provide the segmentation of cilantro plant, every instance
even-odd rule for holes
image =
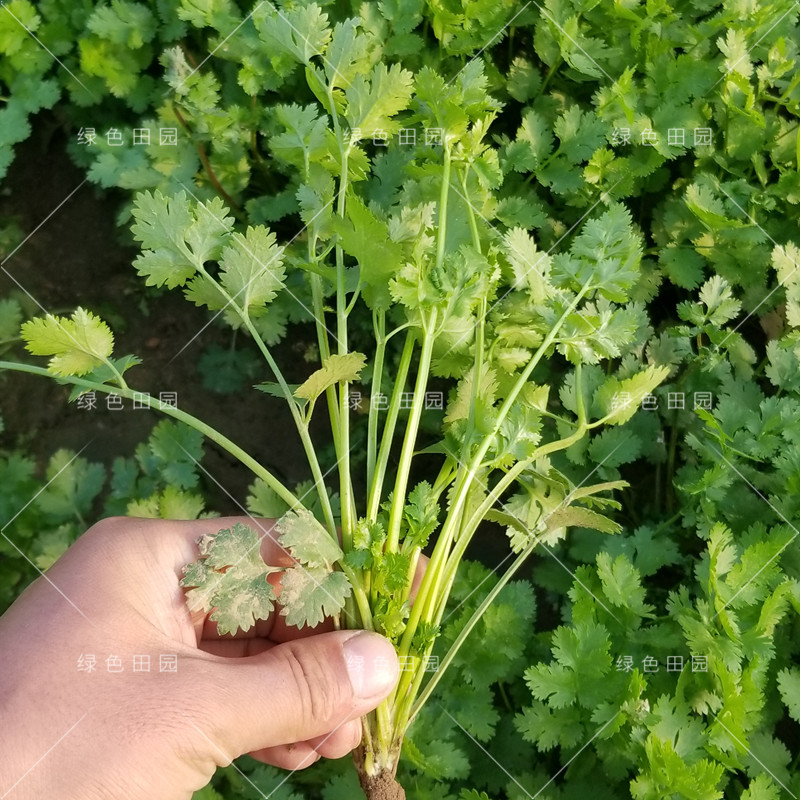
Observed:
[[[516,3],[511,0],[250,3],[225,0],[107,3],[13,0],[5,4],[70,70],[47,61],[28,34],[0,11],[1,66],[0,170],[28,129],[24,117],[62,97],[58,116],[76,134],[90,116],[100,135],[91,148],[74,141],[69,151],[95,184],[128,190],[120,216],[142,248],[136,270],[155,291],[180,290],[264,358],[212,351],[200,361],[206,386],[240,391],[248,381],[286,401],[309,463],[309,481],[288,488],[240,446],[175,408],[131,458],[113,464],[108,513],[192,517],[206,513],[195,468],[206,435],[256,475],[247,500],[251,513],[279,520],[274,531],[294,559],[275,596],[249,526],[208,534],[184,579],[189,604],[211,611],[221,631],[245,627],[277,606],[292,624],[312,625],[329,613],[339,626],[373,628],[393,640],[406,668],[395,694],[367,720],[356,766],[367,794],[395,796],[394,769],[414,798],[632,797],[766,800],[798,794],[798,673],[797,417],[800,388],[798,232],[798,8],[790,2]],[[74,390],[134,394],[135,357],[114,355],[112,333],[89,309],[27,323],[22,330],[31,352],[52,358],[47,368],[4,361],[3,366],[56,377]],[[100,467],[75,461],[74,501],[31,506],[19,519],[24,541],[42,566],[67,546],[100,486]],[[278,772],[261,766],[220,778],[234,796],[296,798]],[[300,379],[278,343],[295,322],[313,325],[319,369]],[[505,527],[514,562],[499,578],[463,558],[480,542],[488,549],[495,526]],[[32,488],[33,463],[7,450],[0,496],[12,507]],[[356,778],[325,764],[325,788],[298,774],[291,785],[328,800],[353,797]],[[124,124],[148,131],[148,145],[109,143],[101,132]],[[413,605],[409,585],[423,551],[431,560]],[[544,554],[525,580],[510,580],[537,545]],[[443,412],[425,408],[427,391],[447,391]],[[161,127],[178,130],[175,146],[160,142]],[[423,669],[431,654],[441,659],[438,673]],[[320,416],[330,421],[330,443],[320,433]],[[679,656],[683,670],[665,670]]]
[[[428,66],[413,73],[398,64],[385,64],[377,37],[356,18],[330,26],[323,10],[312,4],[282,12],[260,5],[252,15],[259,37],[283,72],[302,68],[313,102],[275,106],[270,149],[292,172],[305,229],[285,244],[264,225],[237,226],[222,198],[198,199],[190,192],[142,192],[135,198],[132,232],[143,248],[134,266],[149,285],[182,289],[187,299],[216,313],[253,337],[272,378],[257,388],[285,398],[308,460],[318,516],[309,511],[310,501],[292,491],[239,446],[182,410],[166,407],[163,412],[199,431],[243,462],[255,475],[252,509],[283,503],[276,534],[297,564],[284,572],[278,598],[265,578],[274,569],[260,562],[257,533],[243,525],[201,538],[199,560],[187,567],[183,581],[190,608],[209,610],[221,633],[247,629],[279,604],[289,624],[314,626],[328,615],[341,627],[374,629],[392,640],[406,668],[393,694],[364,721],[364,739],[357,753],[359,776],[368,797],[403,794],[393,779],[406,730],[444,676],[465,640],[499,592],[538,544],[555,544],[571,525],[615,533],[619,525],[600,512],[620,504],[603,494],[626,485],[621,481],[577,486],[552,463],[551,456],[581,444],[595,430],[624,424],[669,370],[627,359],[623,371],[605,373],[596,365],[631,354],[647,321],[643,306],[629,299],[641,276],[642,237],[624,206],[614,203],[586,220],[559,254],[551,257],[525,228],[498,221],[494,193],[503,182],[502,152],[487,136],[502,104],[490,95],[480,58],[447,79]],[[139,359],[114,355],[113,333],[94,313],[79,307],[69,318],[50,315],[24,323],[21,333],[31,354],[50,357],[47,368],[6,362],[3,367],[49,375],[74,386],[73,396],[89,390],[134,397],[126,375]],[[516,558],[452,640],[436,674],[425,671],[461,561],[480,524],[488,518],[505,526]],[[300,385],[289,385],[270,345],[270,304],[302,283],[316,327],[321,365]],[[351,385],[369,365],[370,383],[366,475],[351,470]],[[389,145],[382,160],[369,161],[367,140],[415,125],[440,131],[439,147]],[[436,436],[420,437],[427,392],[435,378],[454,381]],[[329,417],[336,464],[321,464],[309,427],[315,411]],[[349,321],[358,306],[372,318],[373,335],[362,353],[351,346]],[[422,450],[439,461],[433,481],[414,478]],[[387,347],[396,336],[403,343],[395,373],[387,373]],[[413,603],[409,592],[424,550],[431,556]],[[549,384],[547,364],[554,360],[569,366],[558,386]],[[169,70],[188,76],[183,53],[168,51]],[[393,191],[376,194],[391,163]],[[377,399],[387,389],[390,399],[384,412]]]

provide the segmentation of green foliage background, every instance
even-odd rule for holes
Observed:
[[[646,242],[641,275],[627,309],[639,321],[623,344],[599,313],[596,331],[575,332],[618,347],[615,376],[625,379],[642,363],[670,367],[669,379],[654,392],[653,407],[569,450],[558,466],[578,482],[594,471],[601,480],[629,479],[618,518],[624,531],[612,538],[574,528],[565,542],[543,549],[527,576],[505,589],[410,732],[399,774],[411,798],[663,798],[773,800],[800,795],[800,508],[800,305],[799,8],[788,2],[503,2],[499,0],[384,0],[378,3],[279,3],[295,30],[270,27],[271,6],[219,0],[77,2],[10,0],[0,12],[0,173],[4,173],[41,109],[55,108],[73,158],[99,187],[176,193],[186,184],[204,201],[221,194],[240,222],[267,223],[288,239],[309,213],[288,139],[300,118],[290,105],[314,100],[303,73],[276,40],[302,50],[332,22],[360,14],[363,29],[382,43],[381,60],[417,72],[427,66],[449,81],[482,59],[490,94],[504,105],[489,133],[498,155],[482,164],[490,219],[531,232],[540,251],[566,252],[582,219],[597,219],[614,202],[624,203]],[[0,607],[5,607],[36,573],[50,564],[99,512],[192,518],[206,512],[195,458],[202,458],[202,441],[170,422],[161,422],[133,456],[107,468],[61,450],[41,472],[22,450],[7,450],[0,459]],[[353,798],[358,787],[345,759],[290,776],[246,760],[221,772],[199,798]],[[458,577],[443,638],[450,641],[492,585],[492,569],[475,562]],[[407,150],[364,145],[363,158],[373,164],[367,194],[380,207],[394,201]],[[283,293],[262,322],[264,337],[277,341],[308,313]],[[13,297],[0,305],[0,342],[9,347],[25,311]],[[564,361],[554,359],[548,370],[565,409],[572,405]],[[90,117],[99,136],[90,148],[75,137]],[[111,127],[125,131],[127,145],[110,146],[103,135]],[[149,128],[151,145],[132,145],[131,128]],[[595,388],[607,377],[602,367],[588,366],[585,377]],[[160,144],[158,130],[177,127],[177,145]],[[129,224],[132,191],[119,209],[119,222]],[[695,143],[695,129],[708,129],[709,144]]]

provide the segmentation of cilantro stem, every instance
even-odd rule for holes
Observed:
[[[350,426],[348,413],[349,407],[349,384],[342,380],[339,384],[338,434],[339,447],[337,451],[340,487],[342,539],[345,551],[351,549],[353,524],[356,514],[350,470]],[[345,355],[348,351],[347,311],[346,302],[344,252],[338,241],[335,246],[336,280],[336,305],[338,354]],[[334,100],[332,86],[328,83],[327,91],[334,130],[340,154],[340,171],[337,204],[337,213],[343,220],[345,216],[346,195],[348,187],[348,161],[349,147],[345,147]]]
[[[499,497],[511,486],[521,473],[532,463],[553,452],[564,450],[583,438],[589,428],[583,420],[576,431],[568,437],[547,444],[536,450],[532,456],[516,463],[497,483],[465,526],[460,531],[456,544],[445,565],[446,589],[439,598],[439,606],[433,618],[428,621],[438,626],[445,608],[450,589],[455,578],[458,566],[468,546],[480,523]]]
[[[449,593],[445,588],[448,584],[447,562],[451,546],[461,522],[464,504],[478,468],[500,429],[504,420],[531,373],[554,341],[567,318],[577,307],[590,288],[589,282],[581,288],[544,339],[522,372],[501,406],[491,432],[484,437],[465,472],[461,462],[456,480],[456,486],[448,513],[436,543],[399,646],[399,653],[407,656],[414,635],[421,620],[429,621],[435,615],[437,607],[445,602]],[[392,699],[405,696],[410,683],[404,672],[392,695]],[[580,427],[570,438],[579,438],[586,432]],[[513,468],[500,483],[515,473]],[[549,445],[539,449],[538,454],[542,455]]]
[[[321,469],[310,434],[308,424],[304,419],[289,387],[279,367],[263,339],[253,324],[246,309],[242,308],[219,282],[214,280],[204,267],[185,246],[185,253],[201,275],[214,284],[227,303],[243,322],[272,371],[286,400],[301,439],[330,535],[338,542],[337,530],[329,497],[325,485]]]
[[[330,356],[330,343],[328,337],[328,330],[326,325],[321,276],[317,273],[312,271],[309,276],[312,293],[312,302],[321,364]],[[340,452],[339,427],[339,412],[335,388],[331,385],[325,391],[335,452]],[[307,236],[307,257],[310,265],[318,266],[319,259],[325,256],[318,256],[316,252],[317,233],[315,219],[312,219]],[[308,152],[305,148],[303,152],[304,162],[304,175],[307,182],[310,177],[310,165]]]
[[[340,567],[350,581],[361,619],[362,627],[370,631],[374,630],[372,615],[368,597],[358,576],[352,568],[340,562]]]
[[[430,369],[435,336],[429,330],[424,333],[412,403],[411,413],[407,422],[393,493],[386,547],[386,552],[396,552],[398,548],[401,522],[412,461],[423,405],[420,398],[424,396]],[[433,309],[430,320],[431,327],[435,326],[437,309]]]
[[[243,449],[215,429],[188,413],[178,408],[166,405],[157,408],[151,404],[151,397],[145,394],[137,398],[141,402],[146,402],[147,407],[158,411],[179,421],[196,430],[221,447],[233,456],[260,478],[283,500],[293,508],[302,508],[303,504],[283,483]],[[133,400],[134,396],[143,394],[132,390],[127,387],[117,387],[72,376],[66,377],[55,376],[45,368],[16,362],[0,361],[0,369],[8,369],[38,375],[70,384],[86,390],[98,391],[108,394],[118,394]]]
[[[325,316],[321,280],[320,276],[312,272],[310,278],[312,293],[312,302],[314,313],[320,357],[322,364],[330,355],[330,345],[327,334],[327,328],[325,324]],[[339,412],[335,390],[333,386],[326,388],[326,397],[335,450],[338,454],[340,449],[339,434]],[[311,253],[308,257],[311,261]]]
[[[387,552],[396,552],[398,548],[401,520],[404,507],[414,449],[416,442],[423,405],[423,400],[430,371],[437,318],[437,309],[433,308],[427,320],[423,314],[423,338],[410,415],[407,423],[393,492],[386,546]],[[438,215],[438,224],[435,268],[437,272],[442,268],[445,256],[448,204],[451,173],[451,155],[450,146],[445,138]]]
[[[370,490],[367,509],[367,521],[374,522],[377,518],[386,472],[401,402],[401,396],[405,386],[410,365],[413,355],[416,336],[410,329],[407,334],[399,365],[386,420],[383,428],[376,466]],[[380,410],[371,405],[370,416],[374,412],[377,416]]]
[[[220,282],[215,280],[207,271],[203,262],[184,244],[179,245],[184,256],[207,281],[214,285],[229,307],[237,314],[249,332],[273,373],[288,405],[303,445],[329,532],[338,544],[339,539],[330,501],[324,482],[320,466],[307,424],[282,373],[271,352],[252,322],[246,308],[241,307]]]
[[[410,710],[404,715],[406,719],[398,719],[398,724],[404,725],[398,730],[404,730],[411,722],[430,696],[446,670],[450,665],[469,634],[498,595],[539,543],[538,537],[534,537],[531,542],[518,556],[481,603],[461,630],[430,680],[417,698]]]
[[[224,199],[227,204],[233,208],[240,214],[243,212],[242,206],[230,196],[221,184],[213,169],[203,146],[201,142],[195,140],[194,144],[203,167],[210,181],[220,196]],[[178,121],[191,137],[193,136],[191,129],[179,109],[176,102],[174,100],[172,104],[172,109]]]
[[[374,412],[377,398],[380,394],[383,372],[383,365],[386,345],[385,328],[385,311],[375,311],[373,315],[373,329],[376,341],[376,350],[371,383],[369,416],[368,421],[367,450],[367,489],[372,486],[374,477],[377,457],[377,436],[378,418],[377,411]]]

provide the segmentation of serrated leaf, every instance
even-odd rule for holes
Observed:
[[[378,130],[390,134],[399,129],[399,122],[393,118],[407,107],[412,96],[413,74],[398,64],[393,64],[388,69],[384,63],[377,63],[369,74],[356,74],[345,92],[347,103],[346,118],[352,131],[359,131],[362,138],[371,138]]]
[[[173,486],[167,486],[162,492],[153,494],[148,498],[140,500],[132,500],[127,504],[126,514],[130,516],[165,519],[192,520],[198,519],[204,511],[205,501],[201,495],[183,491]]]
[[[553,141],[553,135],[544,117],[534,110],[530,110],[524,114],[522,123],[517,131],[515,141],[507,145],[505,155],[509,168],[519,172],[530,172],[538,168],[543,162],[552,149]]]
[[[260,478],[256,478],[250,487],[247,499],[247,510],[255,515],[270,519],[280,519],[288,510],[288,505],[267,483]]]
[[[263,226],[255,227],[247,227],[245,235],[234,233],[222,251],[220,260],[221,274],[221,283],[233,300],[249,315],[256,316],[264,312],[266,304],[272,301],[284,285],[285,273],[283,265],[283,247],[276,245],[276,236]]]
[[[331,37],[331,33],[328,23],[328,17],[315,2],[307,5],[284,9],[272,7],[258,14],[252,13],[259,29],[260,35],[268,53],[287,53],[301,63],[309,64],[312,57],[322,54]]]
[[[314,401],[329,387],[341,382],[351,382],[357,380],[366,362],[366,356],[360,353],[352,352],[342,355],[333,354],[325,360],[322,367],[315,372],[293,392],[296,397]]]
[[[20,326],[22,319],[22,309],[18,301],[13,298],[5,298],[0,301],[0,344],[15,338],[19,335]]]
[[[334,218],[333,224],[343,250],[356,259],[359,266],[359,279],[364,286],[365,300],[372,309],[385,309],[390,305],[391,299],[388,288],[389,281],[401,267],[404,259],[404,252],[397,237],[402,234],[402,230],[397,232],[398,222],[394,224],[393,236],[388,235],[393,229],[372,212],[358,195],[351,193],[346,204],[346,219]],[[424,219],[420,219],[419,225],[424,224]],[[406,216],[411,212],[404,212]]]
[[[738,315],[742,305],[732,294],[731,289],[727,281],[719,275],[715,275],[704,284],[699,294],[699,298],[706,306],[705,316],[709,323],[716,326],[721,326]]]
[[[314,566],[304,567],[298,566],[284,572],[281,582],[280,602],[282,606],[281,614],[286,617],[286,624],[301,628],[305,626],[314,628],[326,618],[336,615],[344,608],[345,602],[351,591],[351,586],[345,574],[341,572],[331,572],[324,566]]]
[[[84,375],[102,364],[112,355],[114,339],[113,335],[105,322],[91,312],[78,307],[69,318],[59,317],[49,314],[44,318],[37,318],[24,323],[21,329],[21,335],[26,344],[26,348],[34,355],[53,355],[47,367],[53,374],[61,376],[77,376]]]
[[[515,288],[527,291],[533,303],[538,304],[543,303],[554,293],[554,289],[550,283],[549,277],[551,265],[551,257],[546,253],[538,250],[533,237],[524,229],[517,227],[508,231],[504,234],[505,252],[513,271]]]
[[[409,493],[407,502],[404,512],[404,518],[408,527],[406,538],[414,547],[425,548],[429,538],[438,526],[439,506],[431,485],[427,481],[422,481]]]
[[[182,489],[193,489],[198,483],[197,468],[203,454],[203,434],[183,424],[162,419],[153,429],[147,443],[149,451],[158,461],[158,468],[164,480]]]
[[[781,697],[789,712],[789,714],[795,721],[800,722],[800,669],[793,667],[782,670],[778,673],[778,686]]]
[[[46,470],[47,485],[37,496],[37,503],[42,510],[57,517],[68,519],[74,516],[80,517],[86,515],[90,512],[94,500],[101,490],[105,481],[106,473],[102,464],[92,463],[83,458],[75,457],[75,453],[66,449],[59,449],[51,457]]]
[[[617,607],[629,609],[638,616],[645,616],[650,614],[654,607],[645,603],[645,591],[641,584],[641,578],[638,572],[624,555],[617,556],[613,561],[608,553],[602,552],[597,557],[597,569],[604,593],[611,604]]]
[[[613,520],[587,508],[576,506],[569,507],[553,511],[547,518],[547,527],[555,529],[563,527],[584,527],[612,534],[621,532],[621,526]]]
[[[191,611],[212,611],[210,619],[216,622],[220,634],[234,633],[239,629],[246,632],[259,620],[267,619],[273,610],[276,597],[274,589],[267,579],[269,574],[280,569],[266,564],[261,556],[259,535],[247,525],[238,522],[230,528],[221,530],[216,534],[203,536],[198,543],[201,558],[184,568],[184,577],[179,584],[190,590],[186,592],[187,605]]]
[[[786,315],[788,324],[793,327],[800,327],[800,248],[791,242],[784,245],[777,245],[772,252],[772,264],[777,273],[780,284],[785,287],[786,297]]]
[[[611,378],[601,385],[595,394],[594,402],[601,411],[605,424],[618,425],[625,423],[636,413],[643,398],[647,395],[669,375],[670,368],[662,366],[651,366],[629,378],[622,380]]]
[[[276,525],[279,543],[290,551],[292,557],[304,565],[319,567],[330,570],[336,562],[344,556],[342,550],[325,529],[307,509],[302,508],[285,513],[278,521]]]
[[[159,190],[154,193],[147,191],[137,194],[132,212],[135,221],[131,228],[134,237],[141,243],[143,252],[134,262],[138,274],[145,277],[147,285],[174,287],[182,286],[195,275],[198,267],[219,257],[223,245],[229,238],[233,220],[220,198],[198,203],[188,198],[183,191],[171,196],[165,196]]]

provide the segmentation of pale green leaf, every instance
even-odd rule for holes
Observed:
[[[549,281],[549,276],[551,265],[551,257],[545,252],[539,251],[532,236],[523,228],[515,227],[505,233],[504,238],[506,256],[513,270],[515,288],[526,290],[534,303],[539,304],[544,302],[552,295],[554,290]]]
[[[605,424],[618,425],[628,421],[637,411],[643,398],[652,393],[653,389],[666,379],[671,369],[665,366],[650,366],[630,378],[619,380],[613,377],[605,381],[595,393],[594,402],[601,411],[602,415],[602,420]]]
[[[47,367],[53,374],[61,376],[84,375],[105,362],[110,356],[113,350],[113,335],[105,322],[91,312],[78,307],[69,318],[59,317],[49,314],[44,318],[37,318],[24,323],[21,329],[21,334],[28,350],[35,355],[53,355]]]
[[[221,272],[221,283],[236,304],[249,314],[255,316],[263,312],[267,303],[273,300],[284,284],[285,272],[283,265],[283,247],[276,245],[276,235],[262,226],[254,227],[247,227],[245,235],[234,233],[223,250],[220,261]]]
[[[342,550],[332,537],[307,509],[301,508],[287,512],[278,520],[276,527],[279,543],[291,553],[292,557],[304,565],[330,570],[336,561],[340,560],[343,556]]]
[[[351,586],[345,574],[341,572],[330,572],[323,566],[298,567],[284,571],[281,582],[280,603],[283,607],[281,613],[286,619],[287,624],[301,628],[306,626],[314,628],[326,618],[338,614],[345,605],[345,601],[351,592]]]
[[[220,530],[217,534],[205,535],[198,540],[199,559],[186,567],[180,585],[190,589],[186,592],[187,606],[192,611],[212,612],[209,618],[216,622],[219,634],[234,633],[239,629],[247,632],[258,620],[267,619],[274,608],[275,592],[266,576],[280,569],[266,565],[260,553],[260,538],[256,531],[240,522],[230,528]]]
[[[316,371],[302,384],[294,392],[296,397],[314,401],[329,387],[341,382],[351,382],[357,380],[366,362],[366,356],[360,353],[353,352],[342,355],[335,354],[328,357],[324,362],[322,367]]]

